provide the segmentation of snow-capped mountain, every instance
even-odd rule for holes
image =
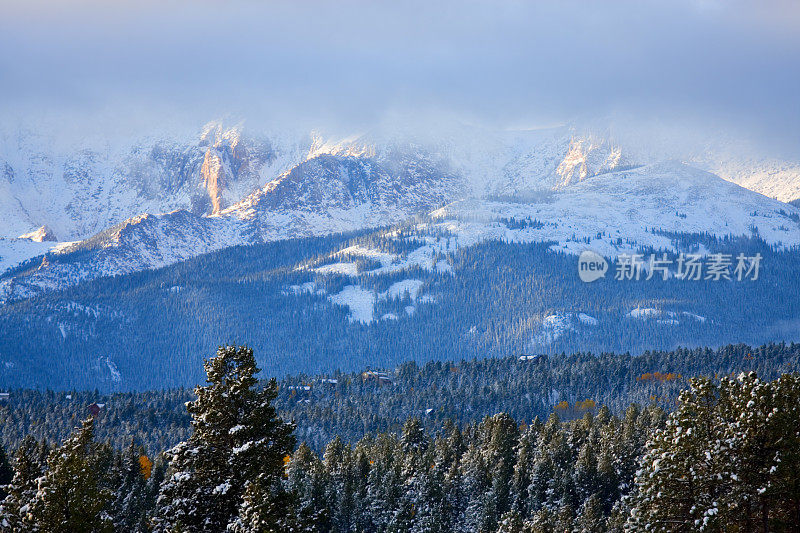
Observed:
[[[145,213],[162,213],[181,208],[199,215],[212,214],[235,203],[276,175],[303,160],[310,144],[309,137],[276,136],[272,138],[247,135],[240,126],[226,127],[220,122],[213,122],[206,125],[198,135],[126,140],[84,140],[65,144],[54,134],[35,133],[27,130],[10,130],[0,133],[0,237],[15,238],[47,225],[50,235],[61,241],[73,241],[87,238],[127,219]]]
[[[418,231],[448,234],[453,237],[446,242],[436,239],[414,256],[413,265],[436,269],[436,257],[489,239],[511,242],[554,242],[553,249],[576,254],[587,248],[609,256],[643,247],[674,250],[673,233],[706,233],[719,236],[757,236],[775,247],[800,246],[800,209],[737,186],[714,175],[677,162],[667,162],[599,175],[522,201],[478,199],[457,200],[431,212],[429,220],[416,226]],[[163,266],[224,247],[401,222],[419,210],[445,201],[453,179],[444,174],[437,181],[429,176],[425,181],[431,188],[427,205],[420,194],[404,193],[371,158],[356,160],[351,156],[320,155],[306,162],[314,179],[308,184],[303,170],[293,169],[244,201],[217,215],[204,218],[185,211],[137,217],[81,243],[69,246],[21,272],[5,276],[0,283],[3,299],[29,296],[43,290],[62,287],[93,278]],[[420,185],[414,180],[405,190],[412,191]],[[385,269],[402,269],[402,261]]]
[[[0,283],[0,299],[30,296],[38,291],[66,286],[99,276],[121,274],[168,265],[204,253],[231,246],[298,237],[350,231],[399,223],[418,213],[424,213],[464,196],[461,181],[438,161],[404,147],[395,147],[381,154],[368,153],[358,156],[347,153],[312,153],[309,158],[273,179],[265,186],[229,208],[204,216],[183,210],[157,215],[139,215],[83,241],[58,246],[53,254],[27,269],[7,275]]]
[[[0,280],[0,299],[21,297],[103,276],[160,267],[229,246],[393,225],[431,212],[444,228],[457,233],[466,244],[474,234],[511,239],[552,240],[571,252],[588,240],[602,252],[614,255],[618,240],[630,246],[668,247],[669,237],[652,233],[656,229],[672,232],[707,232],[719,235],[750,235],[756,227],[760,237],[775,245],[799,245],[797,209],[738,186],[702,170],[674,162],[661,163],[645,151],[626,149],[610,135],[564,127],[532,131],[487,131],[462,128],[427,137],[374,133],[343,139],[328,139],[319,135],[262,137],[247,134],[241,127],[227,128],[215,121],[192,139],[138,142],[133,148],[80,151],[70,157],[49,156],[30,136],[15,136],[16,150],[4,136],[5,174],[0,183],[5,193],[1,198],[2,234],[26,239],[5,239],[0,247],[0,267],[4,270],[50,249],[54,253],[6,273]],[[776,188],[774,181],[755,179],[745,168],[768,168],[766,161],[729,158],[732,178]],[[544,225],[514,232],[496,221],[502,218],[535,219]],[[782,196],[791,195],[792,165],[782,167]],[[47,245],[36,241],[74,239],[94,230],[97,234],[85,240]],[[691,163],[703,167],[715,167],[715,160],[706,152]]]
[[[690,160],[691,164],[720,176],[741,186],[784,202],[790,202],[800,200],[800,162],[783,160],[753,155],[744,155],[748,152],[734,152],[733,146],[724,151],[709,151],[693,156]]]
[[[347,248],[323,260],[324,266],[305,266],[320,274],[331,273],[350,275],[395,273],[414,268],[442,271],[449,270],[445,258],[460,249],[488,241],[500,241],[510,243],[552,243],[551,250],[577,255],[588,248],[610,258],[644,248],[679,252],[674,236],[681,234],[702,234],[712,236],[758,237],[779,250],[800,246],[800,209],[753,192],[706,172],[673,161],[610,173],[587,180],[525,202],[479,199],[460,200],[433,211],[427,220],[413,224],[398,237],[397,231],[388,230],[383,237],[390,240],[394,238],[411,239],[424,244],[402,257],[384,250],[358,246]],[[382,265],[365,272],[358,269],[355,261],[361,258],[376,260]]]
[[[454,203],[432,213],[432,227],[445,230],[455,236],[461,247],[487,240],[501,240],[509,242],[554,242],[552,249],[577,254],[588,248],[607,256],[614,256],[641,248],[676,250],[674,235],[685,233],[748,237],[755,236],[778,248],[800,246],[800,209],[759,194],[722,179],[715,175],[675,161],[670,161],[600,175],[524,203],[468,200]]]

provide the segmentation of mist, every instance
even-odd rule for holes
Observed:
[[[625,124],[644,124],[649,132],[668,122],[670,133],[681,123],[686,133],[726,131],[757,140],[772,150],[800,156],[800,7],[791,2],[695,1],[523,2],[519,1],[369,2],[205,2],[168,1],[160,2],[36,1],[0,8],[0,122],[49,121],[73,130],[149,132],[172,127],[195,128],[210,119],[221,117],[245,118],[251,128],[322,128],[343,133],[366,130],[399,118],[424,130],[448,119],[493,128],[533,128],[619,116]]]

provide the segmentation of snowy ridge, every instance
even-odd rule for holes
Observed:
[[[765,197],[707,173],[674,161],[596,176],[564,187],[536,201],[522,202],[483,200],[460,200],[432,212],[430,222],[419,224],[420,239],[427,244],[400,257],[378,250],[350,248],[345,255],[379,258],[381,265],[366,274],[386,274],[417,266],[428,270],[449,271],[446,256],[460,248],[488,240],[504,240],[510,242],[555,242],[553,249],[576,254],[588,248],[611,257],[643,247],[675,250],[669,233],[704,232],[719,236],[750,236],[756,233],[770,245],[785,247],[800,245],[800,209]],[[403,205],[402,195],[387,197],[377,195],[382,205],[352,202],[350,209],[322,209],[316,212],[306,209],[262,210],[256,201],[247,217],[237,208],[215,216],[201,217],[184,211],[137,217],[89,240],[60,249],[61,254],[88,249],[88,257],[80,261],[61,263],[45,260],[38,270],[21,278],[7,277],[0,281],[0,298],[26,297],[39,291],[67,286],[88,279],[167,265],[228,246],[301,236],[308,236],[401,222],[418,210],[416,199]],[[356,264],[334,257],[330,265],[320,267],[322,272],[358,275]],[[502,221],[511,220],[537,222],[511,225]],[[450,235],[448,239],[432,237],[437,233]],[[390,199],[402,203],[391,207]]]
[[[270,178],[301,161],[307,151],[309,140],[302,137],[290,138],[279,136],[264,138],[249,136],[243,133],[241,126],[226,128],[218,120],[207,125],[199,135],[183,135],[111,141],[82,140],[64,144],[52,134],[34,132],[23,129],[0,131],[0,221],[0,237],[17,237],[46,224],[60,241],[86,238],[126,219],[144,213],[163,213],[182,208],[198,214],[211,214],[217,205],[227,206],[239,201]]]
[[[325,155],[309,159],[271,182],[265,187],[233,206],[209,217],[181,210],[159,215],[139,215],[93,237],[68,246],[58,246],[52,258],[43,260],[38,269],[20,276],[0,278],[0,300],[30,296],[39,291],[61,288],[101,276],[122,274],[169,265],[202,254],[228,247],[296,237],[321,235],[400,223],[416,214],[423,213],[454,199],[461,189],[452,177],[438,172],[436,167],[420,167],[404,159],[392,162]],[[86,252],[79,261],[58,261],[59,256],[66,256],[75,252]],[[394,174],[387,168],[394,164]]]
[[[755,232],[768,244],[783,247],[800,246],[800,211],[796,208],[745,189],[711,174],[677,162],[666,162],[629,170],[606,174],[566,187],[542,201],[523,203],[472,200],[457,202],[434,212],[431,227],[444,230],[456,237],[460,246],[467,246],[485,240],[503,240],[511,242],[540,242],[555,241],[554,249],[576,254],[588,248],[611,257],[645,247],[675,251],[671,238],[658,232],[691,233],[705,232],[718,236],[752,236]],[[519,228],[510,228],[499,219],[536,220],[542,224]]]
[[[189,205],[184,209],[156,215],[137,215],[78,244],[41,245],[9,240],[0,241],[0,269],[51,250],[53,255],[33,270],[0,277],[0,301],[67,286],[98,277],[156,268],[230,246],[392,225],[432,211],[430,219],[419,228],[426,245],[399,258],[383,251],[349,250],[321,269],[353,276],[359,272],[348,258],[361,256],[381,263],[371,274],[395,273],[414,266],[448,272],[447,254],[487,239],[517,242],[555,241],[554,249],[576,254],[588,247],[611,257],[643,246],[672,249],[671,238],[663,232],[706,232],[716,235],[752,235],[754,231],[769,244],[788,247],[800,244],[800,210],[740,187],[704,171],[674,161],[640,164],[648,155],[631,156],[608,136],[561,128],[534,131],[492,132],[458,129],[432,141],[373,134],[332,141],[313,135],[305,141],[285,137],[276,142],[246,136],[240,128],[211,123],[190,143],[147,142],[131,150],[85,151],[69,165],[34,150],[20,151],[0,179],[0,188],[10,192],[0,203],[0,214],[26,205],[19,190],[36,199],[37,189],[51,187],[69,201],[69,208],[49,202],[47,193],[38,207],[59,218],[49,237],[70,226],[67,236],[121,216],[126,209]],[[32,229],[33,211],[25,210],[0,231],[17,235]],[[84,253],[78,261],[58,261],[60,256],[79,251]],[[453,236],[445,240],[429,237],[438,232]],[[503,220],[537,221],[509,226]],[[23,136],[15,139],[22,147],[32,144]],[[97,200],[111,209],[93,209]],[[1,154],[9,152],[7,135]],[[87,201],[74,199],[79,192]],[[73,207],[82,213],[73,218]]]
[[[348,308],[350,321],[366,324],[374,322],[376,305],[382,298],[398,298],[407,292],[413,303],[405,314],[414,314],[417,302],[432,303],[436,300],[430,294],[420,295],[423,281],[412,279],[395,282],[384,294],[361,286],[372,276],[395,275],[411,269],[452,274],[451,258],[460,249],[488,241],[519,243],[543,242],[552,244],[550,249],[576,255],[588,248],[610,257],[650,248],[679,252],[672,236],[688,232],[705,233],[717,236],[757,236],[777,248],[800,247],[800,209],[760,195],[705,172],[677,162],[668,162],[605,174],[567,185],[538,201],[520,202],[469,199],[455,202],[432,212],[428,220],[381,232],[381,238],[406,240],[417,244],[416,248],[399,254],[360,244],[350,245],[322,259],[321,263],[300,266],[315,276],[348,276],[354,281],[340,292],[326,297],[333,303]],[[579,311],[544,316],[536,326],[530,342],[532,348],[548,345],[568,333],[598,327],[598,319]],[[663,324],[705,322],[705,317],[689,313],[636,308],[627,315],[633,319],[653,319]],[[311,293],[322,295],[315,281],[302,286],[290,287],[285,294]],[[381,316],[381,320],[396,320],[400,316],[392,311]],[[359,270],[359,258],[370,259],[368,268]]]
[[[402,256],[358,245],[349,247],[332,255],[330,259],[337,263],[310,268],[319,274],[334,273],[354,276],[396,273],[416,266],[425,270],[449,271],[448,257],[459,249],[487,241],[502,241],[514,243],[553,242],[552,249],[576,255],[588,248],[611,258],[647,247],[678,252],[670,234],[706,233],[720,237],[757,235],[769,244],[781,248],[800,246],[800,209],[747,190],[711,174],[677,162],[668,162],[603,175],[564,187],[540,200],[521,202],[469,199],[455,202],[432,212],[429,220],[413,226],[403,234],[423,244]],[[340,262],[343,255],[352,258],[379,258],[381,266],[362,272],[357,271],[355,262]],[[383,236],[394,237],[398,232],[386,231]]]

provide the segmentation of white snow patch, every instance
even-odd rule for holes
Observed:
[[[450,264],[445,260],[440,260],[436,263],[435,270],[439,273],[452,273],[452,268]]]
[[[359,256],[371,259],[380,262],[384,266],[390,265],[398,259],[397,255],[379,250],[369,248],[359,245],[354,245],[336,252],[333,256]]]
[[[662,311],[652,308],[636,308],[628,313],[627,316],[633,318],[643,319],[662,316]]]
[[[228,481],[217,486],[213,489],[213,493],[216,494],[226,494],[231,487],[231,485]]]
[[[415,302],[424,282],[417,279],[407,279],[395,283],[390,286],[385,293],[381,293],[383,297],[393,299],[401,298],[407,293],[413,302]]]
[[[355,285],[348,285],[340,292],[334,295],[327,296],[329,300],[336,305],[345,306],[349,308],[350,312],[349,318],[350,322],[359,322],[367,324],[373,322],[374,306],[376,297],[374,292]]]
[[[688,312],[679,312],[661,310],[653,308],[636,308],[625,315],[630,318],[642,320],[656,319],[657,323],[671,325],[676,325],[681,323],[681,316],[698,322],[703,323],[707,320],[706,317]]]
[[[356,263],[352,262],[339,262],[331,264],[325,265],[312,269],[319,274],[339,274],[351,276],[354,276],[358,274],[358,268]]]
[[[537,345],[550,344],[568,332],[576,329],[576,323],[582,324],[587,326],[594,327],[598,325],[599,321],[595,318],[584,313],[558,313],[546,316],[542,319],[540,332],[532,338],[532,345]]]
[[[23,262],[35,257],[42,255],[58,247],[54,242],[38,242],[27,239],[14,239],[0,238],[0,274],[16,266]]]
[[[703,323],[707,320],[706,317],[699,315],[687,312],[682,312],[683,315],[698,321],[699,322]]]
[[[115,363],[111,359],[110,357],[106,357],[105,360],[106,365],[110,373],[111,379],[114,382],[122,382],[122,377]]]

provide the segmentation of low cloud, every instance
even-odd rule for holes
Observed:
[[[525,2],[521,1],[367,2],[258,2],[254,1],[80,2],[35,0],[6,10],[0,21],[0,111],[6,118],[56,114],[115,127],[153,128],[167,120],[192,124],[228,114],[269,126],[324,127],[347,130],[368,128],[390,116],[448,116],[496,127],[536,127],[585,118],[620,114],[650,122],[685,117],[695,124],[739,130],[795,150],[800,137],[800,13],[794,2],[694,1]]]

